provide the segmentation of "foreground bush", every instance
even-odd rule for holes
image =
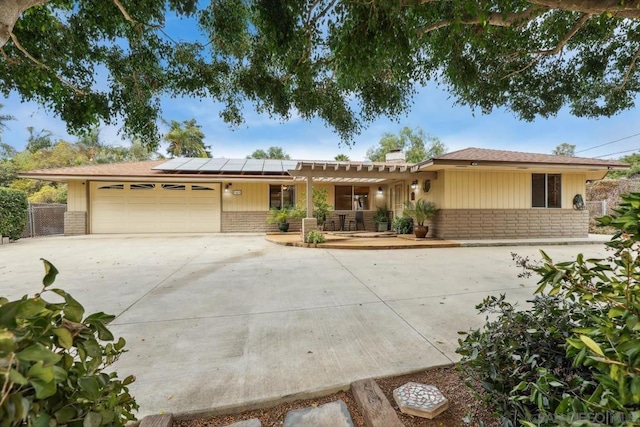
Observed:
[[[132,376],[119,380],[115,372],[104,372],[124,351],[125,341],[121,337],[117,342],[101,343],[115,339],[106,326],[116,317],[99,312],[84,317],[84,307],[64,290],[51,288],[57,274],[56,268],[44,259],[45,273],[42,291],[32,297],[24,296],[19,300],[10,302],[5,298],[0,298],[0,383],[2,390],[0,397],[0,427],[18,426],[53,427],[57,425],[75,427],[122,426],[135,418],[132,412],[139,407],[129,392],[127,386],[136,379]],[[51,302],[44,299],[46,293],[59,302]]]
[[[13,189],[0,187],[0,237],[9,237],[10,240],[18,240],[22,235],[25,229],[27,218],[28,201],[24,192]]]
[[[540,277],[537,297],[531,309],[517,311],[502,298],[490,298],[478,307],[483,312],[495,312],[482,329],[470,332],[457,350],[462,356],[461,369],[469,379],[480,381],[486,394],[486,401],[491,403],[504,426],[611,425],[631,426],[640,424],[640,270],[640,192],[624,196],[616,215],[599,218],[600,223],[616,228],[617,232],[608,244],[614,254],[606,259],[586,259],[580,253],[574,261],[556,263],[543,252],[541,264],[533,264],[525,259],[520,261],[527,271]]]

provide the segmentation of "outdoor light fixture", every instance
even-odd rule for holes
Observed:
[[[418,181],[417,180],[413,180],[412,185],[411,183],[411,188],[413,189],[417,189],[418,183]]]
[[[473,162],[470,163],[472,167],[473,166],[478,166],[478,162],[473,161]]]
[[[379,186],[378,189],[378,195],[382,195],[383,194],[383,190],[381,186]]]
[[[225,185],[224,192],[227,193],[229,192],[229,187],[233,186],[231,185],[233,184],[229,183]]]

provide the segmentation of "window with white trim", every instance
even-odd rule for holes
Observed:
[[[561,174],[532,174],[532,207],[537,208],[561,208]]]

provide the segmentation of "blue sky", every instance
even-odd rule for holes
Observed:
[[[441,88],[433,86],[419,90],[410,112],[396,121],[382,118],[372,123],[355,139],[355,143],[350,147],[340,143],[340,138],[319,120],[307,121],[297,118],[284,122],[259,114],[248,104],[245,110],[245,124],[232,129],[219,118],[220,106],[210,100],[182,99],[168,99],[162,101],[163,119],[180,121],[195,118],[205,134],[205,143],[211,146],[214,157],[242,158],[259,148],[266,149],[271,146],[280,146],[294,159],[331,160],[338,153],[347,154],[351,160],[364,160],[367,149],[376,144],[384,132],[396,133],[404,126],[419,127],[424,131],[440,138],[450,151],[473,147],[544,153],[549,153],[558,145],[565,142],[576,145],[578,151],[640,133],[640,123],[637,109],[629,110],[611,118],[589,119],[572,117],[567,110],[561,111],[558,117],[527,122],[518,120],[513,114],[500,110],[486,116],[462,106],[455,106],[455,101]],[[17,119],[7,123],[8,127],[2,135],[2,141],[22,151],[28,138],[27,126],[33,126],[37,132],[42,128],[53,132],[54,137],[74,141],[75,137],[68,135],[63,122],[35,103],[23,103],[16,94],[0,100],[4,107],[0,113],[13,115]],[[595,157],[629,150],[640,151],[640,135],[577,154],[586,157]],[[117,127],[102,127],[101,139],[105,143],[115,145],[128,145],[129,142],[120,138]],[[631,152],[606,157],[617,158]],[[165,153],[166,143],[159,151]]]

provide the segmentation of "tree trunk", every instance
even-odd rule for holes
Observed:
[[[0,48],[2,48],[9,40],[15,24],[25,10],[37,5],[44,4],[50,0],[0,0]]]

